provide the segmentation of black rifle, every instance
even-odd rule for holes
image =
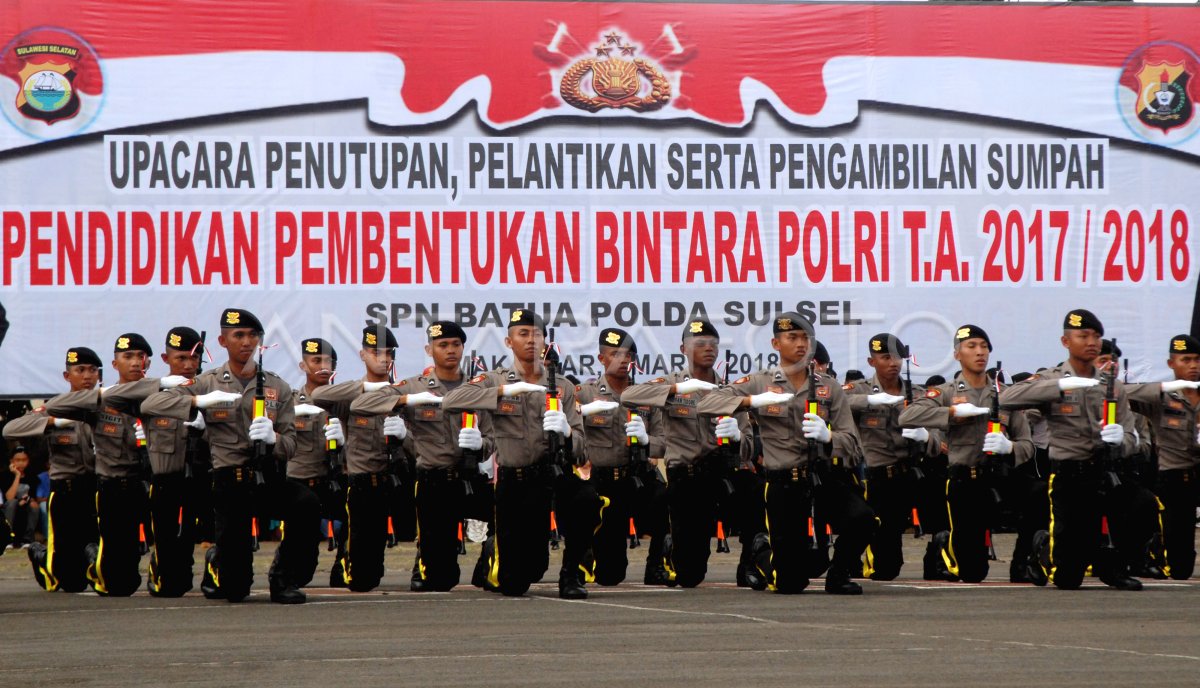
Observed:
[[[482,449],[474,450],[463,449],[460,467],[468,494],[472,494],[473,490],[471,480],[479,474],[479,464],[484,461]],[[463,412],[461,418],[461,428],[477,428],[477,415],[470,412]],[[475,376],[477,363],[476,352],[472,350],[467,375],[468,379]]]
[[[925,450],[924,443],[909,439],[907,443],[909,468],[913,474],[915,480],[920,481],[925,477],[921,466],[925,457]],[[911,351],[905,358],[905,378],[903,383],[904,389],[905,409],[914,402],[913,388],[911,378]]]
[[[718,453],[720,460],[720,469],[728,473],[732,473],[741,467],[740,448],[727,438],[718,438],[716,442],[719,446]],[[725,363],[721,387],[728,387],[730,383],[731,369],[737,358],[730,349],[725,351]],[[732,484],[726,479],[727,487],[732,495]]]
[[[554,329],[550,327],[543,357],[543,361],[548,381],[546,387],[546,411],[561,411],[558,393],[557,377],[559,366],[559,356],[554,347]],[[546,434],[546,438],[548,447],[546,457],[550,469],[555,476],[562,475],[563,467],[569,465],[563,448],[562,437],[559,433],[552,431]]]
[[[265,417],[265,373],[263,367],[263,353],[264,347],[260,346],[258,354],[255,388],[253,414],[253,418]],[[254,457],[252,466],[254,473],[256,486],[260,486],[266,483],[264,472],[272,467],[268,466],[269,455],[269,447],[262,440],[254,440],[253,445]]]
[[[191,480],[198,471],[194,467],[199,465],[200,442],[204,432],[190,426],[187,432],[185,450],[185,478]],[[206,331],[202,331],[200,335],[200,341],[198,345],[198,361],[195,378],[201,374],[203,366],[203,360],[205,349]],[[197,416],[203,414],[203,410],[197,409]]]
[[[1101,491],[1107,493],[1121,485],[1121,480],[1118,473],[1123,462],[1123,452],[1122,443],[1108,445],[1107,452],[1105,456],[1101,484]],[[1116,359],[1110,363],[1107,379],[1104,406],[1104,419],[1106,425],[1116,424],[1117,420],[1118,400],[1116,394]],[[1115,336],[1112,341],[1115,350],[1116,344]]]
[[[410,461],[400,456],[401,440],[392,436],[385,436],[385,443],[387,459],[393,488],[397,488],[404,483],[411,484],[414,470]],[[388,384],[395,384],[394,367],[388,370]],[[398,414],[390,414],[394,417]]]
[[[340,476],[344,473],[344,461],[343,448],[339,446],[336,440],[331,439],[326,441],[326,456],[328,467],[329,483],[330,489],[335,495],[341,493],[342,487],[340,480]]]
[[[994,393],[991,401],[987,429],[987,433],[1003,433],[1000,410],[1000,386],[1003,382],[1002,362],[997,361],[994,383]],[[1003,459],[992,452],[987,452],[983,465],[993,471],[995,476],[1002,479],[1007,478],[1011,467],[1011,456]],[[1002,502],[998,489],[993,485],[990,490],[993,504],[998,505]]]
[[[814,438],[807,438],[806,457],[809,488],[810,512],[809,516],[810,536],[810,550],[817,550],[821,548],[819,541],[821,526],[815,510],[816,491],[822,483],[821,474],[826,470],[825,462],[821,459],[818,444]],[[815,370],[815,361],[810,359],[807,365],[807,372],[808,390],[805,409],[806,414],[819,415],[819,405],[817,393],[817,382]]]

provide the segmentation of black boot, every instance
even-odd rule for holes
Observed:
[[[270,593],[270,598],[273,603],[284,604],[301,604],[306,602],[306,594],[302,591],[296,585],[276,576],[269,577]]]
[[[34,576],[39,585],[46,590],[47,584],[42,569],[45,567],[47,555],[47,549],[45,545],[41,543],[35,542],[30,544],[27,552],[33,571]]]
[[[956,577],[951,574],[945,564],[942,553],[949,543],[950,533],[946,531],[940,531],[933,536],[927,546],[923,561],[923,580],[931,581],[935,580],[948,581],[956,580]]]
[[[420,556],[419,549],[415,558],[411,573],[410,582],[410,591],[419,592],[431,590],[427,582],[422,576],[420,568]]]
[[[769,557],[770,547],[769,536],[765,533],[757,533],[749,546],[743,547],[736,575],[736,582],[738,587],[748,587],[757,591],[765,590],[768,586],[768,582],[760,567],[760,562]]]
[[[1039,530],[1033,535],[1031,545],[1031,552],[1026,569],[1032,583],[1040,587],[1047,585],[1050,560],[1049,542],[1050,538],[1049,532],[1045,530]]]
[[[224,594],[217,585],[210,568],[216,557],[216,550],[214,546],[205,551],[202,579],[200,587],[202,593],[207,599],[214,600],[224,599]]]
[[[861,595],[863,591],[860,585],[850,580],[849,573],[844,569],[833,565],[827,573],[825,581],[825,590],[828,594],[843,595]]]
[[[588,594],[580,579],[580,575],[577,569],[564,567],[560,570],[560,574],[558,583],[559,587],[559,597],[563,599],[571,599],[576,600],[587,599]]]
[[[473,586],[489,592],[496,592],[499,590],[489,582],[488,575],[494,550],[494,536],[490,536],[483,543],[481,547],[481,552],[473,571],[471,582]]]
[[[334,588],[349,588],[344,577],[344,570],[341,559],[337,557],[331,567],[329,578],[329,587]]]
[[[673,568],[670,568],[673,549],[673,540],[672,535],[668,533],[664,536],[662,546],[662,557],[663,567],[667,577],[666,585],[669,587],[676,587],[678,583],[673,574]]]

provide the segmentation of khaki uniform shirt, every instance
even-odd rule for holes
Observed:
[[[351,410],[354,401],[364,394],[363,380],[354,380],[320,387],[314,390],[311,403],[320,406],[341,419],[346,437],[345,460],[347,473],[353,475],[379,473],[389,470],[388,448],[390,443],[398,443],[397,458],[402,460],[411,455],[412,447],[411,434],[402,441],[394,437],[386,437],[383,433],[385,415],[362,415]]]
[[[1200,466],[1200,447],[1197,443],[1198,418],[1200,418],[1200,404],[1193,406],[1181,392],[1162,393],[1160,383],[1129,384],[1125,388],[1132,410],[1147,417],[1153,433],[1158,453],[1158,466],[1160,470],[1188,469]]]
[[[3,438],[10,440],[35,438],[44,438],[48,447],[48,469],[50,480],[61,480],[93,475],[95,468],[92,427],[77,421],[66,427],[55,427],[52,418],[43,406],[28,412],[21,417],[9,421],[3,428]]]
[[[989,458],[982,450],[984,438],[988,431],[990,415],[950,418],[948,407],[961,403],[968,403],[990,410],[996,395],[994,387],[989,383],[980,388],[972,388],[963,380],[957,379],[929,389],[900,413],[899,420],[901,426],[907,428],[921,427],[943,431],[947,441],[950,465],[977,466]],[[1001,430],[1013,444],[1013,464],[1018,465],[1032,458],[1034,449],[1029,427],[1022,411],[1001,410],[999,414]]]
[[[665,450],[665,434],[660,410],[646,406],[636,406],[631,408],[620,407],[591,415],[582,419],[584,430],[584,450],[588,461],[595,467],[617,467],[627,465],[630,461],[630,448],[624,428],[631,412],[641,417],[649,437],[647,457],[652,458],[662,458]],[[620,403],[622,395],[610,389],[605,378],[585,382],[576,388],[576,399],[580,407],[597,400]]]
[[[866,396],[884,391],[876,375],[868,380],[860,380],[844,385],[857,427],[867,467],[872,468],[888,466],[907,460],[910,454],[909,441],[902,436],[899,418],[904,408],[904,402],[888,405],[870,406]],[[933,430],[923,448],[927,457],[939,454],[942,450],[940,434]],[[913,385],[914,401],[926,393],[920,385]]]
[[[645,406],[661,409],[665,434],[665,458],[668,466],[693,464],[720,448],[715,435],[715,426],[718,421],[718,415],[702,416],[698,409],[699,403],[712,392],[703,390],[686,394],[674,394],[670,391],[673,385],[691,379],[689,372],[677,371],[665,377],[661,377],[627,388],[622,395],[622,403],[630,407]],[[748,414],[741,412],[736,415],[743,437],[739,451],[744,465],[753,459],[753,441]]]

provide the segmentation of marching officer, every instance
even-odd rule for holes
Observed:
[[[88,424],[51,416],[43,406],[4,424],[3,438],[30,443],[35,437],[47,443],[50,493],[47,503],[47,543],[32,542],[27,552],[38,584],[47,591],[82,592],[87,586],[87,546],[98,541],[96,514],[95,459],[92,428]],[[64,377],[73,392],[94,390],[98,382],[102,361],[91,348],[77,346],[66,350]]]
[[[290,386],[276,374],[259,368],[254,358],[261,345],[264,329],[258,318],[246,309],[226,308],[221,314],[219,344],[229,355],[223,366],[205,371],[188,384],[151,395],[140,405],[144,414],[189,421],[197,409],[204,411],[205,437],[212,449],[215,543],[205,554],[205,570],[200,589],[208,599],[222,599],[236,603],[248,597],[253,581],[253,521],[257,500],[269,498],[269,486],[282,479],[280,468],[295,454],[296,441]],[[301,546],[285,529],[278,564],[268,573],[271,601],[283,604],[304,603],[307,597],[299,589]],[[263,394],[261,416],[256,413],[256,398],[261,376]],[[307,527],[295,522],[297,531]]]
[[[667,527],[665,488],[649,459],[663,457],[665,444],[660,410],[648,407],[621,408],[621,397],[631,383],[630,369],[637,352],[637,345],[627,331],[616,328],[606,328],[600,331],[597,357],[603,367],[602,377],[577,386],[576,391],[583,421],[585,450],[591,469],[590,478],[599,495],[609,500],[594,542],[594,578],[599,585],[616,585],[625,579],[628,562],[626,540],[630,519],[634,519],[635,533],[645,532],[651,535],[643,580],[646,585],[666,585],[666,571],[662,564],[662,546]]]
[[[530,310],[518,309],[510,313],[505,344],[513,352],[514,366],[479,374],[444,397],[443,407],[457,411],[488,411],[492,416],[496,444],[495,535],[483,547],[487,584],[507,596],[520,596],[548,570],[548,540],[551,499],[565,543],[558,583],[560,598],[585,599],[586,556],[592,545],[592,537],[600,523],[600,513],[606,502],[572,471],[584,456],[582,423],[577,410],[574,385],[562,376],[551,377],[542,360],[557,361],[546,345],[546,328],[542,319]],[[557,393],[551,399],[551,384]]]
[[[796,312],[780,313],[773,321],[772,347],[780,354],[780,367],[742,377],[729,386],[714,391],[701,400],[697,410],[703,414],[729,415],[744,410],[754,414],[762,441],[766,479],[765,500],[768,547],[755,543],[754,562],[774,592],[793,595],[806,589],[811,572],[825,566],[824,557],[816,556],[809,523],[829,523],[838,534],[833,560],[825,580],[825,591],[830,594],[861,595],[862,587],[850,580],[877,524],[873,512],[862,499],[850,470],[861,453],[850,407],[835,378],[816,373],[809,364],[816,343],[811,323]],[[816,412],[807,409],[809,399],[816,399]]]
[[[975,325],[965,325],[955,330],[953,358],[960,363],[961,373],[953,380],[931,388],[900,414],[899,423],[906,428],[935,428],[945,433],[949,454],[948,480],[945,489],[945,500],[949,513],[949,530],[936,533],[928,545],[925,567],[940,571],[947,578],[975,584],[986,578],[989,568],[987,534],[995,518],[998,505],[997,483],[1014,462],[1024,462],[1032,459],[1034,448],[1023,413],[1000,410],[998,403],[999,380],[989,379],[987,372],[992,345],[986,331]]]
[[[350,411],[357,416],[377,417],[400,413],[409,431],[416,457],[416,491],[415,495],[418,542],[418,561],[410,587],[414,591],[449,591],[459,583],[458,530],[464,518],[491,520],[492,490],[486,476],[479,471],[479,463],[494,451],[490,416],[482,414],[471,422],[463,423],[459,415],[442,408],[443,397],[466,382],[460,365],[467,336],[458,323],[437,320],[426,328],[426,353],[434,363],[422,373],[376,391],[364,394],[353,401]]]

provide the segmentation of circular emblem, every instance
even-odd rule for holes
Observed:
[[[595,47],[595,57],[578,60],[569,66],[562,77],[559,88],[560,97],[573,107],[593,113],[605,109],[627,109],[637,112],[650,112],[663,108],[671,100],[671,85],[659,68],[646,58],[634,57],[638,48],[618,33],[613,32],[604,36],[601,44]]]
[[[1200,87],[1195,82],[1200,73],[1200,58],[1192,49],[1175,42],[1162,41],[1145,44],[1129,56],[1120,72],[1116,89],[1117,106],[1127,127],[1140,139],[1159,145],[1176,146],[1191,138],[1200,126],[1197,121],[1194,102],[1200,95]]]
[[[94,121],[102,106],[104,80],[98,55],[88,42],[69,30],[53,27],[39,27],[22,32],[11,40],[0,54],[0,78],[10,79],[16,87],[16,97],[0,105],[9,123],[29,136],[40,139],[60,138],[81,133]]]

